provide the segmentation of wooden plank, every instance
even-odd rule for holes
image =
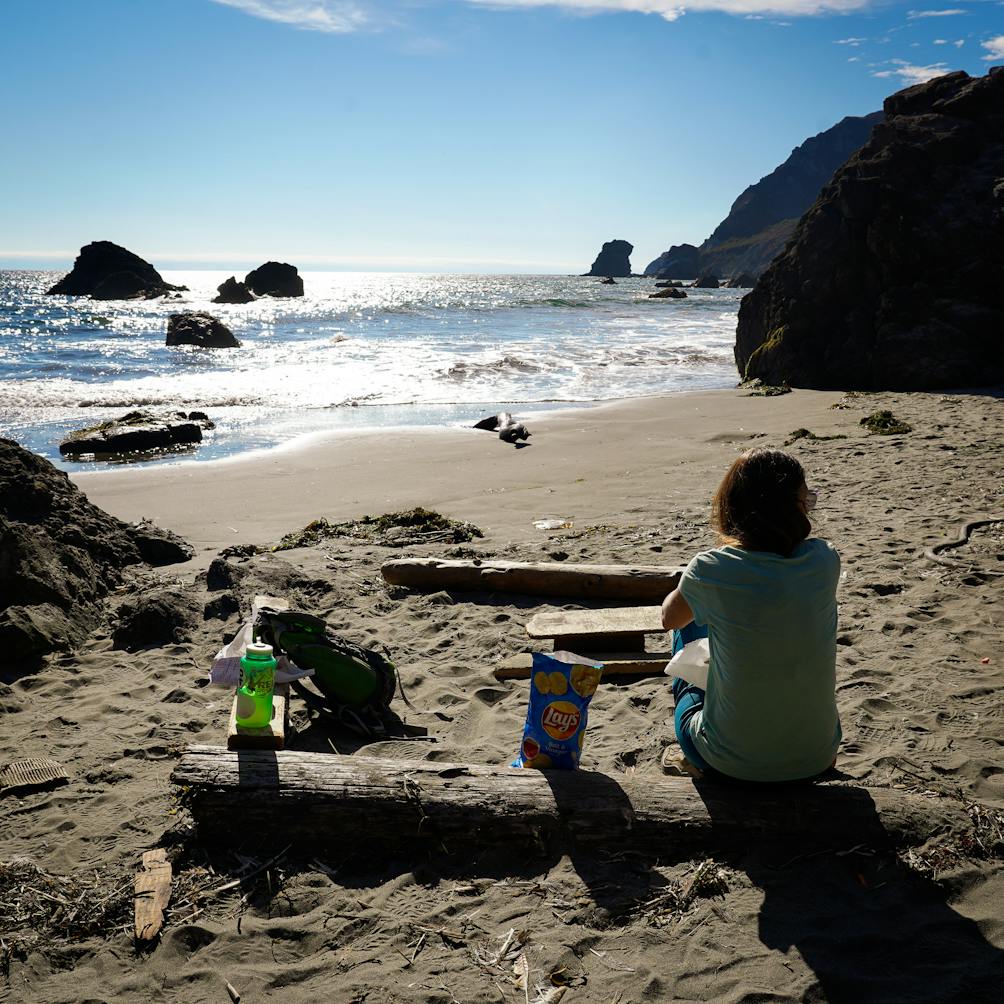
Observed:
[[[641,635],[649,633],[665,633],[662,623],[660,606],[642,606],[584,610],[555,611],[536,614],[527,622],[526,631],[531,640],[573,636],[582,638],[595,637],[604,638],[619,635]],[[622,646],[626,650],[632,646]]]
[[[922,841],[937,833],[965,833],[972,828],[966,811],[956,800],[915,795],[893,789],[867,789],[840,784],[736,785],[641,773],[614,776],[588,770],[547,772],[490,765],[411,761],[295,752],[240,751],[200,746],[187,749],[171,776],[184,789],[202,841],[232,844],[235,818],[245,832],[254,833],[257,849],[294,843],[299,852],[359,848],[360,833],[368,845],[424,854],[431,847],[466,854],[489,846],[530,847],[555,852],[568,847],[606,852],[633,849],[676,860],[769,841],[798,845],[799,852],[864,843],[873,846]]]
[[[578,652],[586,658],[594,658],[604,663],[604,678],[619,676],[650,676],[663,674],[666,665],[672,657],[671,653],[622,652],[618,651],[607,653]],[[532,653],[522,653],[505,659],[494,671],[493,675],[497,680],[518,679],[528,679],[532,671]]]
[[[471,560],[404,559],[386,562],[380,570],[388,584],[405,586],[413,589],[504,592],[594,600],[612,600],[661,602],[678,584],[683,568],[660,566],[632,566],[558,563],[531,563]]]
[[[280,750],[284,748],[285,733],[288,723],[288,708],[289,684],[279,683],[274,687],[271,725],[261,728],[247,728],[237,725],[236,717],[237,699],[235,694],[231,708],[227,738],[227,747],[231,750],[265,749]]]
[[[136,875],[134,881],[134,920],[136,940],[142,942],[152,942],[158,935],[163,925],[165,909],[170,899],[171,891],[172,868],[166,857],[166,850],[158,848],[144,853],[142,861],[142,869]]]

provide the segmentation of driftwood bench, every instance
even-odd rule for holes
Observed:
[[[452,851],[527,844],[552,850],[591,846],[604,853],[634,849],[666,858],[746,845],[753,840],[798,843],[800,847],[840,847],[849,843],[890,844],[922,841],[934,833],[967,828],[968,817],[959,803],[892,790],[826,784],[759,787],[717,784],[645,774],[613,776],[591,771],[549,771],[457,763],[434,763],[284,751],[236,751],[200,746],[187,749],[171,777],[182,788],[203,840],[233,843],[235,818],[260,847],[294,843],[300,851],[370,846],[379,841],[402,852],[418,843]]]
[[[558,563],[534,563],[499,561],[422,559],[400,559],[386,562],[380,570],[386,583],[421,590],[484,591],[602,601],[661,602],[678,584],[682,568],[658,566],[634,566]]]
[[[526,626],[527,635],[533,641],[552,639],[555,650],[568,650],[579,654],[598,655],[605,652],[644,652],[645,634],[664,634],[659,606],[645,606],[548,612],[537,614],[529,620]]]

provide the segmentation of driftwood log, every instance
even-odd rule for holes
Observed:
[[[558,563],[529,563],[497,561],[421,559],[403,559],[386,562],[380,570],[389,584],[425,590],[489,591],[592,600],[611,600],[661,602],[678,584],[682,568]]]
[[[968,816],[957,803],[887,790],[828,784],[758,787],[639,775],[615,777],[592,771],[550,772],[494,766],[421,762],[283,751],[231,751],[201,745],[187,749],[171,778],[182,788],[203,840],[233,843],[235,822],[260,845],[293,845],[314,850],[383,845],[404,853],[419,843],[451,852],[479,850],[491,846],[534,846],[550,851],[593,847],[603,852],[631,849],[679,860],[696,853],[746,846],[754,839],[798,844],[800,848],[920,843],[934,834],[968,827]]]

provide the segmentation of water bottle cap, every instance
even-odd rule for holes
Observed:
[[[257,642],[252,642],[247,645],[245,657],[254,660],[266,660],[273,657],[273,649],[271,645]]]

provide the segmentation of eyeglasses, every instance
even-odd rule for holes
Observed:
[[[807,489],[805,495],[804,504],[807,511],[814,509],[818,500],[818,495],[816,491]]]

